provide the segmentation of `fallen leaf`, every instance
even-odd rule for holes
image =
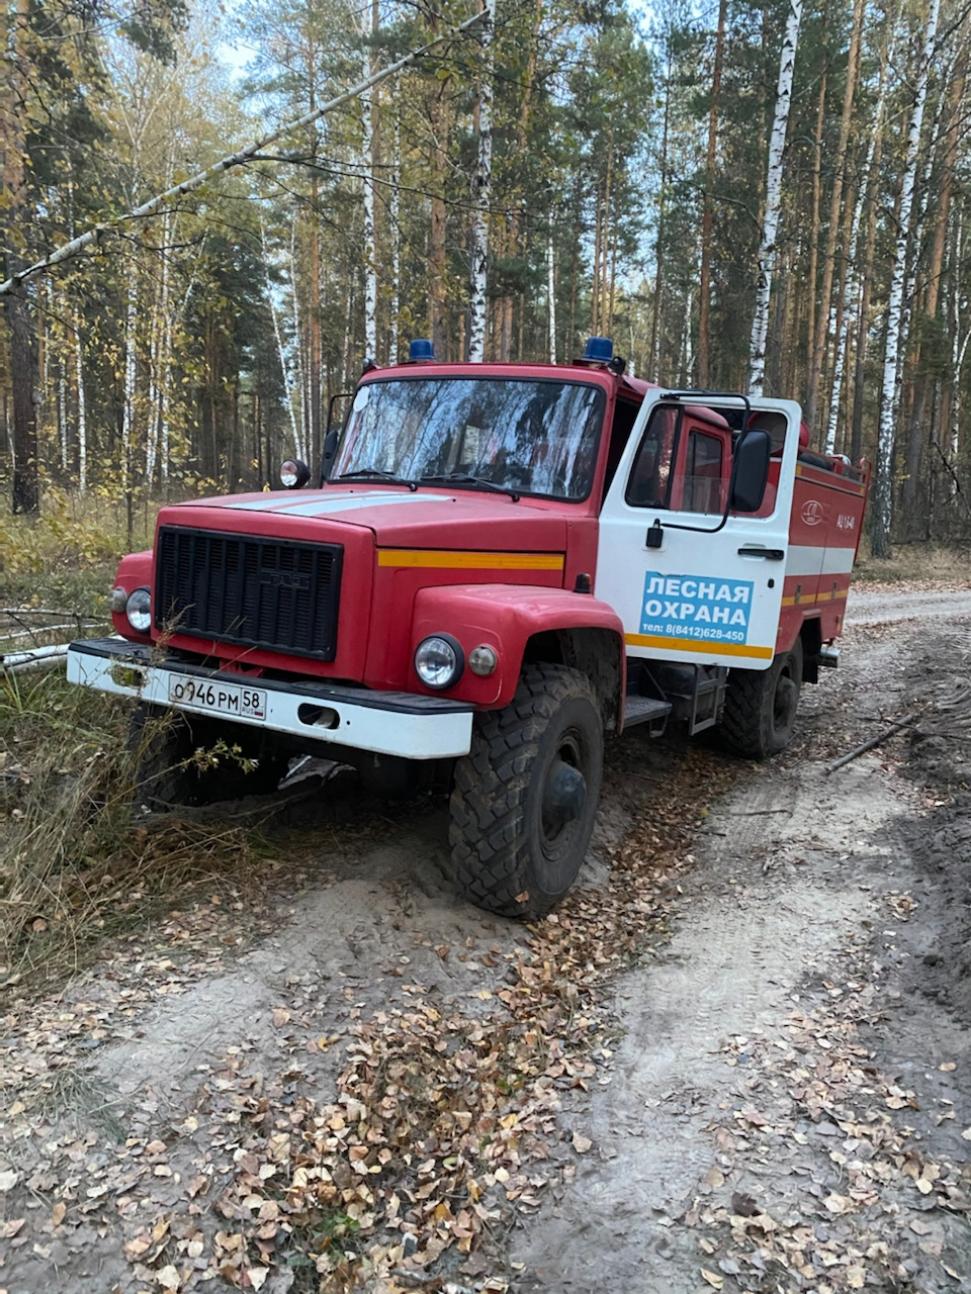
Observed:
[[[572,1138],[572,1144],[576,1152],[580,1154],[586,1153],[591,1149],[593,1144],[592,1140],[575,1131]]]
[[[824,1205],[828,1211],[836,1215],[842,1214],[848,1211],[852,1208],[852,1202],[849,1198],[836,1193],[831,1193],[824,1201]]]
[[[717,1290],[722,1290],[724,1285],[724,1279],[721,1275],[706,1268],[701,1268],[700,1273],[703,1279],[712,1287]]]
[[[52,1210],[51,1217],[51,1224],[54,1229],[60,1226],[66,1216],[67,1208],[67,1204],[61,1201],[55,1204]]]
[[[274,1027],[280,1028],[287,1024],[291,1018],[290,1011],[283,1007],[274,1007],[272,1014]]]
[[[18,1175],[13,1169],[9,1170],[0,1171],[0,1193],[8,1192],[16,1185],[19,1179]]]
[[[156,1282],[165,1290],[178,1291],[181,1284],[180,1278],[177,1270],[174,1265],[169,1264],[161,1269],[156,1275]]]
[[[955,1061],[948,1061],[940,1064],[938,1069],[942,1072],[953,1072],[958,1067]]]
[[[849,1288],[854,1289],[863,1289],[865,1282],[865,1271],[862,1267],[857,1266],[853,1267],[848,1267],[846,1271],[846,1282]]]
[[[247,1270],[247,1275],[251,1285],[254,1290],[260,1290],[265,1282],[269,1273],[269,1268],[263,1267],[255,1267]]]
[[[760,1212],[760,1208],[752,1196],[747,1194],[735,1192],[731,1198],[731,1205],[733,1213],[739,1216],[746,1217],[754,1217]]]

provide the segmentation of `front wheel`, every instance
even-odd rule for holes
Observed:
[[[581,672],[558,665],[538,663],[525,666],[513,702],[503,710],[484,712],[476,720],[470,753],[457,762],[450,804],[450,845],[457,888],[476,905],[501,915],[534,918],[549,912],[571,887],[585,858],[594,826],[602,778],[604,737],[600,711],[590,682]]]
[[[732,670],[729,677],[720,732],[725,743],[736,753],[750,758],[763,759],[780,752],[787,747],[793,736],[801,688],[803,668],[803,652],[801,640],[797,638],[791,651],[777,655],[766,671]]]

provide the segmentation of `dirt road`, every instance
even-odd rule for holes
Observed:
[[[840,670],[806,692],[796,746],[766,767],[733,762],[706,748],[628,737],[612,752],[597,842],[576,897],[534,929],[487,917],[455,901],[448,888],[441,808],[374,806],[338,785],[267,825],[259,889],[232,873],[174,900],[164,922],[110,949],[95,968],[55,998],[7,1002],[2,1050],[5,1107],[0,1138],[0,1290],[346,1289],[675,1294],[704,1290],[971,1290],[971,965],[968,705],[971,596],[956,594],[931,621],[907,593],[856,597]],[[931,698],[941,703],[910,732],[828,778],[825,762]]]

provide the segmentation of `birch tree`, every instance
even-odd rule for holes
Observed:
[[[378,290],[375,224],[375,88],[361,96],[363,133],[361,166],[363,191],[365,284],[364,300],[365,355],[376,361],[378,354],[377,325],[377,298]],[[371,0],[369,8],[369,23],[365,30],[372,43],[367,43],[363,71],[366,80],[375,74],[373,41],[380,27],[379,0]]]
[[[748,388],[750,396],[762,396],[765,376],[765,360],[772,278],[777,250],[777,239],[780,216],[784,153],[791,102],[793,79],[802,12],[802,0],[790,0],[781,53],[773,122],[770,138],[766,185],[766,194],[759,252],[755,305],[751,334]]]
[[[481,30],[482,56],[478,110],[478,147],[477,162],[472,184],[471,282],[468,357],[472,362],[482,362],[484,358],[487,302],[489,245],[488,216],[491,198],[492,158],[492,123],[494,58],[493,49],[495,14],[495,0],[486,0]]]
[[[905,167],[902,182],[897,234],[888,301],[873,505],[871,515],[872,543],[874,556],[887,557],[890,551],[894,506],[894,457],[897,409],[901,377],[898,365],[901,339],[901,317],[914,193],[929,75],[939,16],[940,0],[929,0],[921,48],[914,86],[914,98],[908,126]]]

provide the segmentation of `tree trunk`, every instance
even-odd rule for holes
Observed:
[[[541,21],[546,7],[546,0],[534,0],[531,31],[529,38],[529,50],[523,83],[523,89],[513,139],[506,165],[512,175],[516,175],[525,155],[533,106],[533,96],[538,65],[538,46]],[[505,254],[513,258],[519,253],[522,228],[522,197],[517,186],[511,186],[506,203],[512,211],[507,223],[504,242]],[[512,358],[513,324],[513,295],[508,293],[500,300],[498,313],[499,335],[498,341],[499,359],[505,361]]]
[[[363,232],[365,267],[364,312],[365,346],[366,356],[376,362],[378,358],[377,319],[377,295],[378,291],[375,222],[375,184],[376,156],[374,120],[375,112],[374,95],[378,92],[374,90],[362,96],[362,122],[363,128],[362,169],[364,227]],[[369,34],[373,40],[379,28],[380,17],[378,0],[372,0],[370,8],[370,21]],[[363,70],[365,78],[374,75],[376,69],[373,44],[368,49]]]
[[[671,58],[669,50],[665,86],[665,95],[662,131],[657,227],[656,262],[650,347],[650,380],[658,380],[660,359],[660,322],[663,305],[665,222],[668,175],[668,146],[671,88]]]
[[[269,259],[265,228],[261,211],[260,218],[261,245],[266,283],[267,298],[281,372],[286,406],[289,418],[294,455],[298,458],[303,458],[301,439],[298,428],[294,399],[293,384],[290,367],[287,362],[278,315],[274,302],[269,272]]]
[[[702,218],[697,355],[697,379],[699,387],[706,388],[711,384],[710,327],[711,262],[714,216],[714,186],[716,167],[721,84],[723,70],[727,0],[719,0],[707,137],[705,190]]]
[[[765,374],[765,357],[772,276],[777,248],[777,236],[781,207],[783,160],[791,98],[793,76],[802,10],[802,0],[790,0],[781,54],[773,123],[769,144],[769,152],[766,176],[766,195],[759,255],[757,286],[751,337],[748,388],[751,395],[758,397],[762,396]]]
[[[822,150],[825,125],[825,115],[827,80],[827,72],[824,68],[820,83],[814,138],[812,196],[808,278],[805,296],[807,305],[807,318],[806,373],[807,379],[811,367],[815,330],[821,207]]]
[[[400,104],[395,97],[392,172],[392,183],[389,207],[391,246],[391,288],[389,342],[388,354],[389,362],[393,364],[398,361],[400,342],[400,250],[401,246],[400,225],[401,120]]]
[[[131,540],[133,519],[134,478],[134,457],[136,380],[137,375],[136,335],[138,316],[138,278],[137,265],[133,258],[128,268],[128,283],[125,325],[124,349],[122,429],[122,472],[123,492],[126,504],[127,529],[129,544]]]
[[[79,490],[83,495],[87,488],[87,440],[86,397],[80,313],[76,308],[74,313],[75,377],[77,408],[78,479]]]
[[[472,208],[471,283],[468,346],[468,359],[473,362],[484,361],[488,279],[489,227],[488,216],[491,199],[493,86],[494,60],[493,36],[495,16],[495,0],[487,0],[481,29],[482,55],[478,110],[478,157],[472,184]]]
[[[947,100],[947,125],[942,147],[942,169],[936,202],[934,227],[929,265],[924,317],[928,323],[933,323],[937,316],[949,216],[962,127],[961,116],[967,75],[967,45],[962,41],[958,63],[948,89]],[[905,510],[909,513],[916,505],[922,449],[926,439],[925,416],[927,380],[922,371],[923,347],[919,333],[912,372],[915,385],[914,402],[909,425],[906,471],[901,499]]]
[[[902,184],[898,229],[887,311],[887,331],[883,370],[879,429],[877,446],[872,533],[873,552],[876,557],[887,557],[890,551],[893,516],[893,471],[896,425],[896,410],[900,384],[898,361],[900,350],[900,326],[913,200],[929,72],[938,20],[940,0],[930,0],[924,33],[923,46],[917,71],[913,106],[908,129],[906,160]]]
[[[844,189],[846,161],[859,66],[861,34],[865,0],[854,0],[846,79],[834,167],[826,245],[823,264],[823,278],[820,304],[816,317],[816,328],[807,383],[805,418],[811,429],[815,421],[821,375],[825,359],[828,336],[835,313],[833,302],[833,287],[836,251]]]
[[[0,97],[0,126],[3,150],[2,202],[0,208],[0,247],[6,250],[5,266],[8,279],[25,269],[24,236],[29,227],[25,129],[29,81],[27,39],[30,20],[30,0],[17,0],[14,10],[5,8],[0,30],[3,36],[2,48],[10,53]],[[36,407],[35,400],[38,366],[36,333],[27,289],[21,286],[19,290],[6,296],[4,306],[9,338],[10,381],[12,394],[12,425],[10,429],[12,502],[14,513],[35,514],[40,510],[40,495]]]
[[[547,248],[547,314],[548,336],[548,351],[549,361],[552,365],[557,363],[557,333],[554,248],[552,225],[548,235]]]

